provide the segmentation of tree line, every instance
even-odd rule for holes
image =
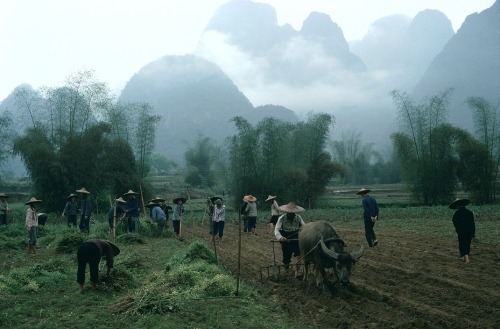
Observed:
[[[109,204],[109,197],[121,195],[130,188],[137,189],[143,184],[150,168],[151,157],[154,146],[156,127],[160,117],[153,112],[152,106],[147,103],[134,103],[124,104],[115,100],[106,84],[96,80],[92,71],[82,71],[68,77],[63,87],[34,89],[26,86],[19,86],[14,92],[18,118],[22,125],[16,128],[20,133],[10,132],[9,137],[14,155],[20,156],[33,183],[34,189],[33,193],[44,200],[44,210],[49,211],[61,210],[61,201],[70,193],[83,186],[92,193],[102,203]],[[13,127],[12,113],[5,112],[0,120],[8,126]],[[10,150],[3,149],[0,158]]]
[[[395,90],[390,93],[396,107],[400,125],[399,130],[391,135],[392,147],[384,154],[374,150],[374,144],[363,142],[361,133],[351,132],[334,141],[330,134],[335,126],[335,116],[323,113],[309,113],[304,121],[292,123],[268,117],[254,125],[240,117],[232,118],[238,133],[229,137],[223,145],[216,145],[210,137],[199,136],[195,144],[188,147],[185,153],[184,181],[191,186],[230,191],[235,197],[249,194],[264,197],[268,194],[278,194],[281,198],[313,207],[329,183],[363,185],[406,182],[416,202],[428,205],[447,204],[458,191],[466,191],[475,202],[486,203],[494,201],[500,161],[500,135],[498,131],[497,107],[481,97],[469,97],[466,102],[471,111],[475,129],[474,135],[447,122],[447,107],[453,90],[447,90],[416,103],[406,92]],[[163,175],[179,168],[178,164],[159,154],[153,154],[157,125],[161,119],[149,103],[120,103],[113,98],[106,84],[96,80],[92,71],[83,71],[70,76],[62,87],[33,90],[25,86],[18,87],[15,91],[17,114],[6,112],[0,114],[0,136],[4,142],[0,145],[0,162],[5,160],[12,152],[21,157],[33,182],[36,195],[43,196],[46,210],[60,209],[61,198],[76,188],[84,186],[104,202],[111,196],[119,195],[130,188],[146,185],[148,174]],[[23,130],[15,125],[18,120],[23,124]]]

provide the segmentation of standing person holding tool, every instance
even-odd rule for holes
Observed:
[[[90,225],[90,218],[92,209],[91,204],[91,200],[89,196],[90,192],[88,192],[83,186],[80,190],[76,190],[77,193],[80,193],[81,197],[82,197],[80,205],[80,220],[79,227],[82,232],[84,232],[89,233]]]
[[[276,224],[280,214],[279,211],[279,206],[276,200],[276,196],[268,195],[268,198],[264,201],[272,203],[271,204],[271,216],[269,224],[270,233],[274,236],[274,232]]]
[[[139,224],[140,208],[139,201],[137,198],[138,193],[133,191],[134,190],[130,190],[123,195],[127,197],[126,206],[126,210],[122,217],[122,218],[127,217],[128,231],[130,233],[139,233]]]
[[[248,203],[245,211],[248,213],[247,218],[247,228],[253,235],[257,236],[256,230],[257,214],[257,206],[256,204],[257,198],[252,195],[248,195],[243,199]]]
[[[288,270],[292,256],[295,256],[296,263],[299,263],[300,251],[298,240],[298,233],[301,226],[305,225],[305,224],[302,218],[298,213],[303,212],[305,208],[295,205],[292,201],[286,205],[279,206],[279,210],[286,213],[280,216],[275,227],[275,239],[280,242],[283,255],[283,263]]]
[[[475,224],[474,215],[472,211],[465,208],[471,202],[467,199],[457,199],[449,205],[449,209],[457,209],[453,215],[452,219],[458,238],[458,242],[460,255],[465,263],[469,262],[470,247],[472,239],[475,237]]]
[[[373,228],[375,224],[378,219],[379,213],[379,208],[377,202],[374,197],[373,197],[368,194],[371,190],[362,188],[356,194],[362,196],[363,215],[365,232],[365,236],[367,240],[369,247],[373,247],[378,245],[378,241]]]
[[[120,249],[110,241],[98,239],[93,239],[85,242],[78,248],[77,253],[78,270],[77,271],[77,282],[79,285],[79,289],[80,293],[84,293],[85,274],[87,262],[89,264],[90,270],[90,280],[92,284],[92,290],[96,290],[96,287],[99,282],[99,278],[98,269],[100,261],[102,257],[106,258],[107,269],[106,276],[109,277],[111,268],[113,268],[114,257],[120,253]]]
[[[63,212],[61,216],[62,217],[66,216],[67,220],[67,226],[70,227],[73,225],[76,229],[77,223],[78,203],[76,202],[76,198],[78,195],[72,193],[67,197],[67,201],[64,208]]]
[[[110,231],[111,231],[116,227],[116,223],[115,221],[121,217],[125,212],[124,204],[126,206],[126,202],[122,197],[118,197],[120,198],[115,199],[115,203],[109,210],[107,214],[108,218],[108,222]]]
[[[173,209],[173,221],[172,219],[173,227],[174,231],[176,235],[176,238],[182,239],[182,222],[181,224],[183,214],[186,212],[183,204],[186,202],[186,198],[180,197],[173,199],[174,206],[175,205]]]
[[[38,227],[38,217],[36,211],[37,204],[42,202],[42,200],[38,200],[33,197],[24,204],[29,206],[26,212],[26,225],[28,233],[28,253],[35,254],[36,252],[36,247]]]
[[[6,200],[9,196],[3,193],[0,193],[0,225],[7,225],[7,214],[10,210],[10,209]]]
[[[218,240],[220,245],[222,242],[223,235],[225,222],[225,205],[224,207],[223,202],[220,198],[215,201],[215,207],[213,211],[213,215],[212,220],[213,221],[212,240],[215,244],[215,238],[217,234],[218,236]]]

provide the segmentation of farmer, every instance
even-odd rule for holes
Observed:
[[[465,263],[469,263],[469,258],[471,241],[475,236],[475,224],[474,215],[472,211],[465,208],[471,202],[467,199],[457,199],[449,205],[449,209],[457,209],[453,215],[452,219],[458,238],[459,251],[462,258]]]
[[[279,217],[275,227],[275,231],[274,232],[276,240],[280,241],[283,257],[283,263],[288,270],[292,256],[295,256],[296,263],[299,263],[300,252],[298,240],[298,233],[301,226],[305,225],[305,224],[302,218],[298,213],[303,212],[305,208],[295,205],[292,201],[286,205],[279,206],[279,210],[285,213]]]
[[[88,192],[83,186],[80,190],[76,190],[77,193],[80,193],[81,197],[82,197],[80,205],[80,220],[79,227],[82,232],[90,233],[89,232],[90,221],[91,211],[91,200],[89,196],[90,192]]]
[[[271,217],[269,223],[270,234],[274,235],[274,232],[276,224],[280,214],[279,211],[279,206],[277,202],[276,201],[276,196],[268,195],[268,198],[264,201],[272,203],[271,204]]]
[[[106,240],[95,239],[93,240],[89,240],[85,242],[78,248],[77,253],[78,270],[77,271],[77,281],[79,285],[79,289],[80,293],[83,293],[84,289],[86,266],[88,262],[90,269],[90,280],[92,284],[92,290],[96,290],[96,286],[99,281],[98,270],[99,263],[102,257],[106,257],[107,271],[106,276],[110,276],[110,271],[113,266],[113,258],[119,254],[120,250],[116,245],[111,242]]]
[[[166,215],[165,213],[160,206],[160,205],[161,204],[150,201],[147,206],[150,210],[150,215],[151,221],[157,224],[160,233],[160,237],[162,236],[162,232],[166,222]]]
[[[213,215],[212,219],[213,223],[212,238],[212,242],[215,242],[215,238],[217,234],[218,236],[218,240],[221,245],[223,236],[225,220],[225,205],[224,207],[223,202],[220,198],[215,201],[215,207],[213,211]]]
[[[367,194],[372,190],[361,188],[356,194],[362,196],[363,215],[365,232],[365,236],[367,240],[369,247],[373,247],[378,245],[378,241],[373,228],[374,228],[375,223],[378,219],[379,212],[379,208],[375,198]]]
[[[169,212],[167,211],[170,209],[172,209],[172,207],[168,205],[168,201],[165,199],[161,198],[157,196],[153,199],[150,201],[154,203],[158,203],[161,209],[165,214],[165,226],[168,227]]]
[[[244,197],[240,204],[240,213],[241,217],[243,220],[243,232],[247,233],[248,232],[249,232],[248,228],[248,224],[247,217],[248,213],[246,210],[248,203],[246,200],[246,196],[244,196]]]
[[[207,208],[208,214],[210,218],[213,218],[215,205],[216,201],[220,199],[222,202],[222,198],[219,196],[213,196],[207,198]],[[209,234],[212,235],[213,233],[213,220],[209,220]]]
[[[128,228],[128,232],[138,233],[139,229],[139,220],[140,210],[139,201],[136,196],[139,193],[132,191],[134,190],[130,190],[123,195],[127,197],[126,206],[126,210],[122,217],[122,218],[127,217]]]
[[[33,197],[24,204],[29,206],[26,212],[26,225],[28,233],[28,253],[35,254],[36,252],[37,233],[38,227],[38,217],[36,211],[37,204],[42,202],[42,200],[38,200]]]
[[[182,217],[185,212],[185,209],[183,204],[186,202],[186,199],[182,197],[178,197],[173,200],[173,202],[175,205],[173,209],[173,227],[177,238],[181,238],[182,237],[181,224]]]
[[[115,203],[109,210],[107,214],[108,216],[108,222],[110,230],[111,231],[112,231],[116,224],[115,220],[121,218],[125,211],[124,204],[125,206],[126,202],[122,197],[118,197],[120,198],[115,199]]]
[[[77,195],[72,193],[66,198],[67,200],[64,209],[61,216],[62,217],[66,216],[67,220],[67,227],[71,227],[72,224],[75,229],[77,225],[77,221],[78,205],[76,199]]]
[[[243,200],[248,203],[247,204],[245,211],[247,212],[247,228],[252,234],[256,236],[257,235],[256,231],[257,211],[257,206],[255,202],[258,200],[252,195],[246,195]]]
[[[7,225],[7,214],[10,210],[10,209],[6,200],[9,196],[3,193],[0,193],[0,225]]]

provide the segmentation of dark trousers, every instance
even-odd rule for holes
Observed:
[[[290,241],[284,240],[286,241],[281,242],[281,247],[283,255],[283,264],[287,266],[290,264],[292,256],[296,257],[300,256],[300,252],[299,245],[298,241]]]
[[[458,238],[459,250],[461,257],[466,256],[464,255],[469,255],[470,251],[470,246],[472,238],[468,236],[459,236]]]
[[[77,225],[77,215],[67,215],[67,223],[68,227],[71,227],[72,224],[75,228]]]
[[[86,265],[88,262],[90,269],[90,282],[98,284],[98,268],[100,260],[100,252],[99,247],[95,244],[91,242],[85,242],[78,248],[77,253],[78,268],[77,273],[77,281],[80,285],[85,283],[85,277]]]
[[[172,221],[174,232],[177,234],[181,233],[180,232],[180,220],[174,220]]]
[[[1,213],[3,214],[0,214],[0,225],[7,225],[7,215],[5,213]]]
[[[365,236],[368,243],[369,247],[373,247],[373,241],[377,240],[376,239],[376,236],[373,228],[374,228],[375,223],[369,219],[364,219]]]
[[[89,215],[86,219],[85,216],[86,215],[82,215],[81,214],[80,219],[79,227],[82,232],[89,232],[90,217]]]
[[[212,233],[214,236],[217,235],[220,237],[224,236],[223,235],[225,222],[223,221],[215,222],[214,220],[213,225],[213,229]]]

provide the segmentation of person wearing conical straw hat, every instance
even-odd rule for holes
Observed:
[[[248,213],[247,218],[247,228],[252,234],[253,235],[257,236],[256,230],[257,214],[257,206],[256,204],[257,198],[252,195],[247,195],[244,197],[244,201],[248,203],[245,210]]]
[[[286,269],[288,269],[291,262],[292,256],[295,256],[296,263],[299,263],[300,253],[298,238],[298,233],[301,226],[305,225],[305,224],[302,218],[298,213],[303,212],[304,208],[296,205],[292,202],[288,203],[288,204],[280,206],[279,210],[285,213],[279,217],[275,227],[275,231],[274,232],[276,240],[280,241],[283,257],[283,263]]]
[[[274,230],[278,219],[280,214],[279,210],[279,206],[276,200],[276,196],[268,195],[268,198],[264,201],[272,203],[271,204],[271,217],[269,223],[270,234],[274,235]]]
[[[107,240],[95,239],[85,241],[86,242],[80,245],[77,251],[77,261],[78,265],[77,276],[77,282],[79,285],[80,294],[84,292],[85,275],[87,262],[89,264],[90,270],[90,280],[92,284],[92,290],[96,290],[99,279],[99,264],[102,257],[106,258],[107,271],[106,276],[109,277],[111,268],[113,269],[114,257],[120,254],[120,249],[113,243]]]
[[[7,214],[10,210],[10,209],[6,200],[9,196],[3,193],[0,193],[0,225],[7,225]]]
[[[118,219],[125,213],[125,210],[124,205],[126,205],[126,201],[121,197],[120,197],[116,199],[114,205],[110,207],[107,214],[108,218],[108,222],[110,230],[111,231],[113,230],[115,223],[115,218]],[[116,207],[116,212],[115,210]]]
[[[151,221],[157,224],[159,232],[159,236],[162,237],[163,230],[165,226],[166,222],[166,215],[162,208],[161,207],[160,203],[155,200],[159,199],[154,199],[150,201],[146,207],[150,208],[150,217]]]
[[[174,205],[173,212],[173,220],[172,220],[174,232],[175,232],[176,238],[182,239],[181,223],[182,217],[185,212],[185,209],[183,204],[186,202],[186,198],[182,197],[178,197],[174,199],[173,200]]]
[[[452,219],[458,238],[459,253],[465,263],[469,262],[470,247],[472,239],[475,237],[475,223],[474,216],[473,212],[465,207],[471,202],[467,199],[461,199],[457,198],[456,200],[452,202],[449,206],[450,209],[457,209],[453,215]]]
[[[91,198],[89,197],[90,193],[83,187],[80,189],[75,191],[81,195],[80,210],[80,220],[79,227],[82,232],[89,233],[90,227],[90,220],[92,208],[91,203]]]
[[[67,200],[64,209],[62,213],[61,217],[66,217],[67,219],[67,224],[70,228],[72,224],[76,229],[77,223],[78,203],[76,202],[76,198],[78,195],[72,193],[66,198]]]
[[[29,206],[26,212],[26,225],[28,232],[28,253],[35,254],[36,252],[37,233],[38,227],[38,218],[36,210],[37,205],[43,201],[37,199],[33,197],[28,201],[24,203]]]
[[[373,247],[378,245],[378,241],[376,235],[374,231],[374,227],[375,223],[378,219],[379,213],[379,208],[377,202],[374,197],[373,197],[368,194],[372,190],[361,188],[356,194],[362,196],[363,215],[365,232],[365,236],[368,243],[369,247]]]
[[[132,191],[134,190],[130,190],[123,196],[127,197],[126,210],[122,217],[122,218],[127,217],[128,227],[128,232],[137,233],[139,232],[139,228],[140,222],[139,224],[140,208],[139,201],[136,196],[140,193]]]
[[[221,200],[220,198],[215,201],[215,207],[213,211],[212,220],[213,224],[212,233],[212,242],[216,243],[215,242],[215,239],[217,235],[218,237],[218,241],[220,245],[222,242],[224,230],[225,222],[225,207],[223,204],[222,198]]]

